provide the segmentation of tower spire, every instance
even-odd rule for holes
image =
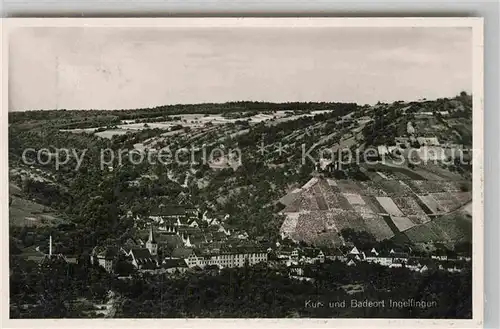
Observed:
[[[154,226],[150,225],[149,235],[148,242],[155,243],[153,232],[153,227]]]
[[[157,248],[158,246],[154,238],[153,231],[153,227],[154,226],[150,225],[149,237],[147,242],[146,243],[146,248],[150,251],[151,255],[156,257],[157,255]]]

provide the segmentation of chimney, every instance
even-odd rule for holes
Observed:
[[[49,257],[53,256],[52,255],[52,237],[50,234],[49,241]]]

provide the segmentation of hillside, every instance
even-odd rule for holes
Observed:
[[[338,103],[300,103],[276,104],[251,102],[170,106],[151,109],[112,111],[50,111],[9,113],[9,159],[12,182],[19,184],[25,194],[73,220],[90,245],[99,239],[116,238],[126,233],[131,224],[124,216],[129,212],[143,216],[160,203],[188,203],[235,229],[247,232],[251,238],[262,237],[272,242],[278,238],[285,219],[279,201],[284,196],[308,182],[314,176],[325,149],[331,152],[348,149],[364,150],[368,147],[390,147],[407,132],[409,121],[414,127],[416,138],[440,141],[440,145],[450,144],[471,147],[471,95],[462,94],[454,98],[411,102],[380,103],[373,106]],[[367,228],[380,239],[389,238],[394,232],[394,226],[384,219],[378,206],[392,207],[385,198],[401,193],[411,193],[392,199],[404,215],[394,212],[391,222],[403,231],[426,222],[433,216],[442,214],[469,200],[469,192],[471,165],[437,162],[439,163],[400,169],[371,169],[363,165],[330,178],[336,180],[337,188],[322,182],[312,190],[330,190],[325,197],[312,193],[299,202],[312,202],[311,211],[326,211],[325,206],[344,215],[328,215],[317,228],[328,243],[339,240],[339,234],[330,232],[343,227],[338,218],[342,217],[348,226]],[[38,150],[44,148],[68,148],[77,152],[70,156],[69,161],[56,170],[54,161],[28,166],[21,161],[22,151],[28,147]],[[173,152],[187,148],[183,161],[130,163],[131,150],[152,154],[166,147]],[[102,149],[126,150],[120,164],[117,158],[101,167]],[[29,178],[21,185],[17,178],[22,170],[41,174],[46,181]],[[418,145],[416,156],[424,157],[425,145]],[[405,157],[415,145],[411,145],[402,152]],[[443,152],[449,152],[450,147],[440,146]],[[422,212],[426,206],[432,213]],[[360,192],[359,196],[344,196]],[[82,162],[76,167],[81,154]]]
[[[23,194],[20,188],[14,185],[10,184],[9,189],[10,193],[9,212],[9,224],[15,226],[26,226],[30,227],[41,226],[56,226],[60,224],[65,222],[60,219],[55,210],[29,199],[26,195]]]

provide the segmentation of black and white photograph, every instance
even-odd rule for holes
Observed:
[[[469,328],[481,324],[483,296],[482,87],[482,20],[473,18],[324,19],[319,18],[117,19],[13,19],[4,32],[4,110],[5,119],[4,162],[9,175],[2,192],[5,215],[3,230],[9,319],[287,319],[397,319],[465,322]]]

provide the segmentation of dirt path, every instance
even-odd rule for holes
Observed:
[[[113,318],[117,312],[119,307],[120,307],[122,299],[114,292],[110,291],[108,295],[110,297],[109,298],[105,304],[97,304],[94,306],[96,306],[103,309],[97,312],[105,316],[103,317],[105,318]]]

